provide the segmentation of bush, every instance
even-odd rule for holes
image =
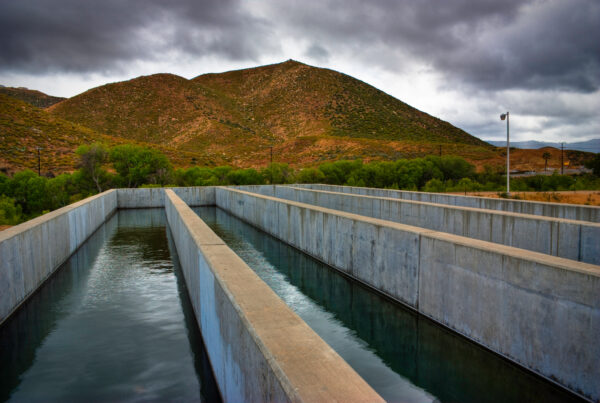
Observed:
[[[445,184],[441,180],[437,179],[434,178],[427,182],[423,189],[424,191],[429,192],[440,193],[445,191]]]
[[[15,205],[15,200],[4,195],[0,195],[0,225],[15,225],[21,222],[21,208],[19,205]]]

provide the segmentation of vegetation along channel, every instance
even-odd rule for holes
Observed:
[[[385,399],[392,402],[521,402],[525,401],[554,402],[580,401],[576,396],[488,351],[369,289],[299,251],[215,207],[198,207],[195,211],[277,294],[333,348]]]
[[[178,264],[175,249],[169,244],[164,211],[160,209],[119,211],[98,230],[0,329],[0,401],[30,401],[57,402],[80,401],[219,401],[219,396]]]

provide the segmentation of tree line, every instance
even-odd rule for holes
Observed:
[[[120,145],[109,148],[98,143],[79,147],[76,151],[79,159],[78,169],[72,173],[65,173],[51,178],[41,176],[30,170],[15,173],[12,177],[0,173],[0,225],[13,225],[111,188],[132,187],[247,185],[260,184],[317,183],[427,191],[431,192],[504,191],[506,179],[502,169],[495,169],[487,166],[480,172],[476,172],[475,167],[462,158],[453,156],[430,156],[422,158],[364,163],[360,160],[344,160],[324,163],[316,167],[296,170],[284,163],[273,163],[262,169],[237,169],[229,166],[209,167],[194,167],[174,169],[165,155],[151,148],[128,144]],[[557,175],[524,177],[511,179],[511,191],[542,191],[600,189],[600,153],[590,165],[594,174],[577,176]]]

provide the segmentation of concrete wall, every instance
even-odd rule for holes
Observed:
[[[459,206],[497,210],[525,214],[529,214],[583,221],[600,222],[600,207],[567,204],[547,203],[519,200],[514,200],[469,196],[454,195],[439,193],[418,192],[356,187],[330,185],[293,185],[318,190],[322,190],[382,197],[386,197]]]
[[[81,245],[109,217],[114,213],[117,207],[117,190],[110,190],[99,194],[0,232],[0,324],[5,320]]]
[[[262,194],[347,212],[401,223],[520,248],[592,264],[600,265],[600,224],[587,222],[506,212],[396,199],[331,192],[284,186],[253,186],[243,188]]]
[[[224,400],[233,402],[342,401],[383,402],[381,398],[311,329],[232,251],[206,225],[172,190],[166,190],[166,214],[181,264],[188,291],[213,369],[214,375]]]
[[[216,202],[219,207],[401,302],[490,349],[576,392],[593,399],[600,399],[600,344],[597,340],[600,333],[600,267],[510,247],[391,222],[226,188],[216,188]]]
[[[147,208],[164,207],[165,203],[164,188],[127,188],[127,189],[117,189],[118,199],[118,208]],[[194,206],[211,205],[215,205],[214,192],[214,187],[176,187],[171,189],[189,205]]]

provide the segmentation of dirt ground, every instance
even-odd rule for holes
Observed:
[[[549,192],[511,192],[511,196],[518,199],[535,201],[574,204],[579,204],[595,206],[600,206],[600,191],[553,191]],[[467,192],[466,195],[489,197],[499,198],[500,196],[499,192]],[[454,193],[457,194],[465,194],[463,193]]]

